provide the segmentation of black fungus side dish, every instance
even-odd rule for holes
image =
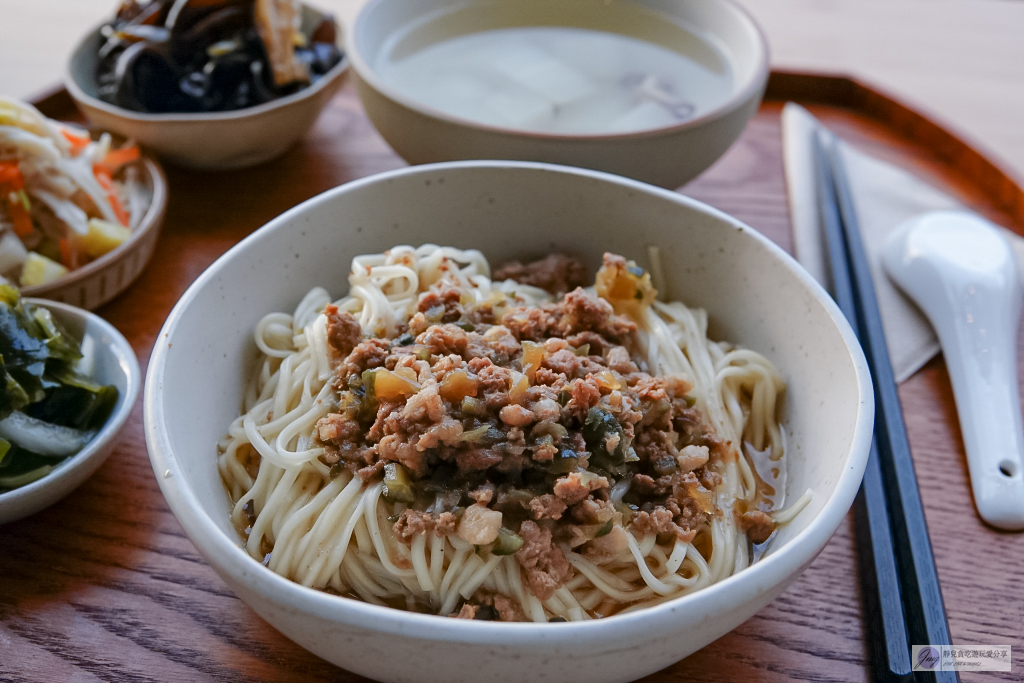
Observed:
[[[342,53],[336,45],[336,26],[332,17],[326,16],[307,39],[297,35],[294,50],[294,59],[303,66],[307,77],[280,84],[275,82],[267,48],[256,25],[257,3],[266,0],[151,0],[147,2],[128,0],[121,4],[113,21],[100,29],[105,40],[99,51],[96,77],[100,99],[123,108],[144,113],[184,113],[230,111],[258,105],[295,92],[315,82],[341,61]]]
[[[0,493],[26,485],[49,474],[59,463],[81,450],[95,435],[108,418],[117,400],[118,390],[114,385],[100,385],[77,370],[82,354],[80,343],[65,330],[47,309],[22,301],[17,290],[8,285],[0,285]]]

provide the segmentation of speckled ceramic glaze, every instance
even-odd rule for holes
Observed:
[[[626,179],[589,171],[521,162],[462,162],[409,168],[367,178],[331,190],[285,213],[229,250],[192,285],[169,316],[154,348],[145,391],[146,436],[155,473],[169,505],[199,550],[236,593],[284,634],[319,656],[359,674],[388,682],[581,681],[596,683],[634,680],[679,660],[738,626],[778,595],[817,556],[851,505],[864,469],[872,430],[873,402],[868,369],[852,331],[828,295],[791,257],[756,231],[718,211],[686,197]],[[292,310],[309,288],[322,284],[337,298],[346,292],[350,258],[404,243],[416,245],[428,242],[481,249],[492,263],[540,256],[556,249],[578,254],[595,268],[606,249],[647,264],[647,245],[661,247],[670,297],[710,310],[712,337],[736,341],[764,353],[779,367],[788,384],[784,419],[789,438],[789,500],[810,488],[816,493],[808,508],[779,533],[766,557],[752,567],[706,589],[650,609],[597,621],[540,625],[465,621],[409,613],[318,593],[280,577],[246,555],[229,520],[229,502],[216,468],[216,443],[239,412],[245,379],[256,354],[252,331],[264,313]]]
[[[101,257],[49,283],[21,289],[24,296],[44,298],[91,310],[98,308],[124,291],[139,277],[153,255],[166,212],[168,199],[168,183],[160,164],[147,157],[142,160],[142,181],[150,192],[151,199],[150,204],[138,226],[133,229],[127,241]]]
[[[70,493],[92,475],[105,461],[113,449],[141,390],[142,377],[135,354],[127,340],[109,323],[92,313],[66,304],[37,299],[26,299],[37,305],[49,309],[52,315],[72,334],[80,338],[87,334],[96,341],[96,352],[93,378],[99,383],[116,385],[119,393],[118,400],[108,420],[93,439],[78,453],[62,462],[48,475],[30,484],[6,493],[0,493],[0,524],[13,521],[35,513],[51,505]]]
[[[669,188],[680,187],[713,164],[740,135],[751,116],[755,115],[768,79],[768,54],[766,40],[751,17],[731,0],[633,0],[626,2],[591,0],[369,0],[349,29],[347,44],[361,101],[374,125],[393,148],[411,164],[467,159],[514,159],[565,164],[611,172]],[[534,133],[485,125],[426,106],[384,82],[374,69],[381,50],[408,35],[412,29],[445,14],[465,15],[457,21],[466,33],[511,26],[563,26],[629,33],[630,14],[624,10],[633,5],[694,32],[721,51],[730,64],[736,81],[732,96],[716,108],[678,125],[620,134],[572,135]],[[670,43],[670,48],[686,49]]]

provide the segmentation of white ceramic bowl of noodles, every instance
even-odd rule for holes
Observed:
[[[623,178],[585,170],[521,162],[481,161],[411,167],[359,180],[324,193],[282,215],[228,251],[189,288],[170,315],[152,355],[144,394],[146,435],[154,471],[169,505],[199,550],[234,591],[269,622],[301,646],[344,668],[382,681],[425,682],[490,681],[547,680],[630,681],[663,668],[729,632],[771,601],[815,559],[852,504],[865,466],[872,428],[873,397],[866,363],[850,327],[827,294],[791,257],[756,231],[718,211],[686,197]],[[337,597],[301,586],[277,575],[247,555],[229,518],[230,504],[216,467],[216,444],[239,412],[243,389],[256,352],[251,331],[266,312],[292,310],[308,289],[321,284],[335,297],[346,293],[348,267],[353,255],[380,252],[396,244],[431,243],[480,248],[492,263],[539,256],[557,250],[578,254],[593,268],[606,249],[646,263],[646,245],[659,245],[671,297],[709,310],[712,338],[725,338],[766,354],[789,383],[783,420],[789,435],[789,501],[811,488],[815,493],[810,505],[777,535],[765,557],[751,567],[695,593],[646,609],[602,620],[555,624],[483,623],[416,614]]]

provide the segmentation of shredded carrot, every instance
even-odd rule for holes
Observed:
[[[24,186],[24,180],[19,168],[17,160],[0,161],[0,186],[5,186],[10,185],[10,187],[2,187],[6,192],[22,190]]]
[[[11,202],[8,206],[9,215],[13,223],[13,229],[16,235],[20,237],[25,237],[29,235],[33,232],[33,225],[29,214],[19,201],[18,203]]]
[[[58,241],[58,245],[60,256],[61,264],[70,270],[75,269],[72,252],[68,238],[64,237]]]
[[[94,165],[93,169],[94,175],[101,187],[105,192],[108,200],[117,219],[123,226],[127,227],[129,222],[129,218],[128,214],[119,201],[113,182],[111,174],[107,169],[99,165]]]
[[[140,158],[140,151],[137,145],[123,148],[110,150],[99,164],[104,168],[112,175],[123,166]]]
[[[92,140],[86,135],[78,135],[61,126],[59,129],[63,136],[71,146],[70,151],[71,155],[75,156],[83,150]]]

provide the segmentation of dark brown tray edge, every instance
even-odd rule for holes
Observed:
[[[1024,181],[991,159],[978,144],[961,135],[956,134],[927,116],[878,89],[849,76],[780,71],[772,71],[765,95],[765,101],[793,101],[838,106],[853,110],[881,123],[901,136],[927,147],[942,161],[958,168],[978,185],[987,189],[992,201],[1019,224],[1024,223]]]

